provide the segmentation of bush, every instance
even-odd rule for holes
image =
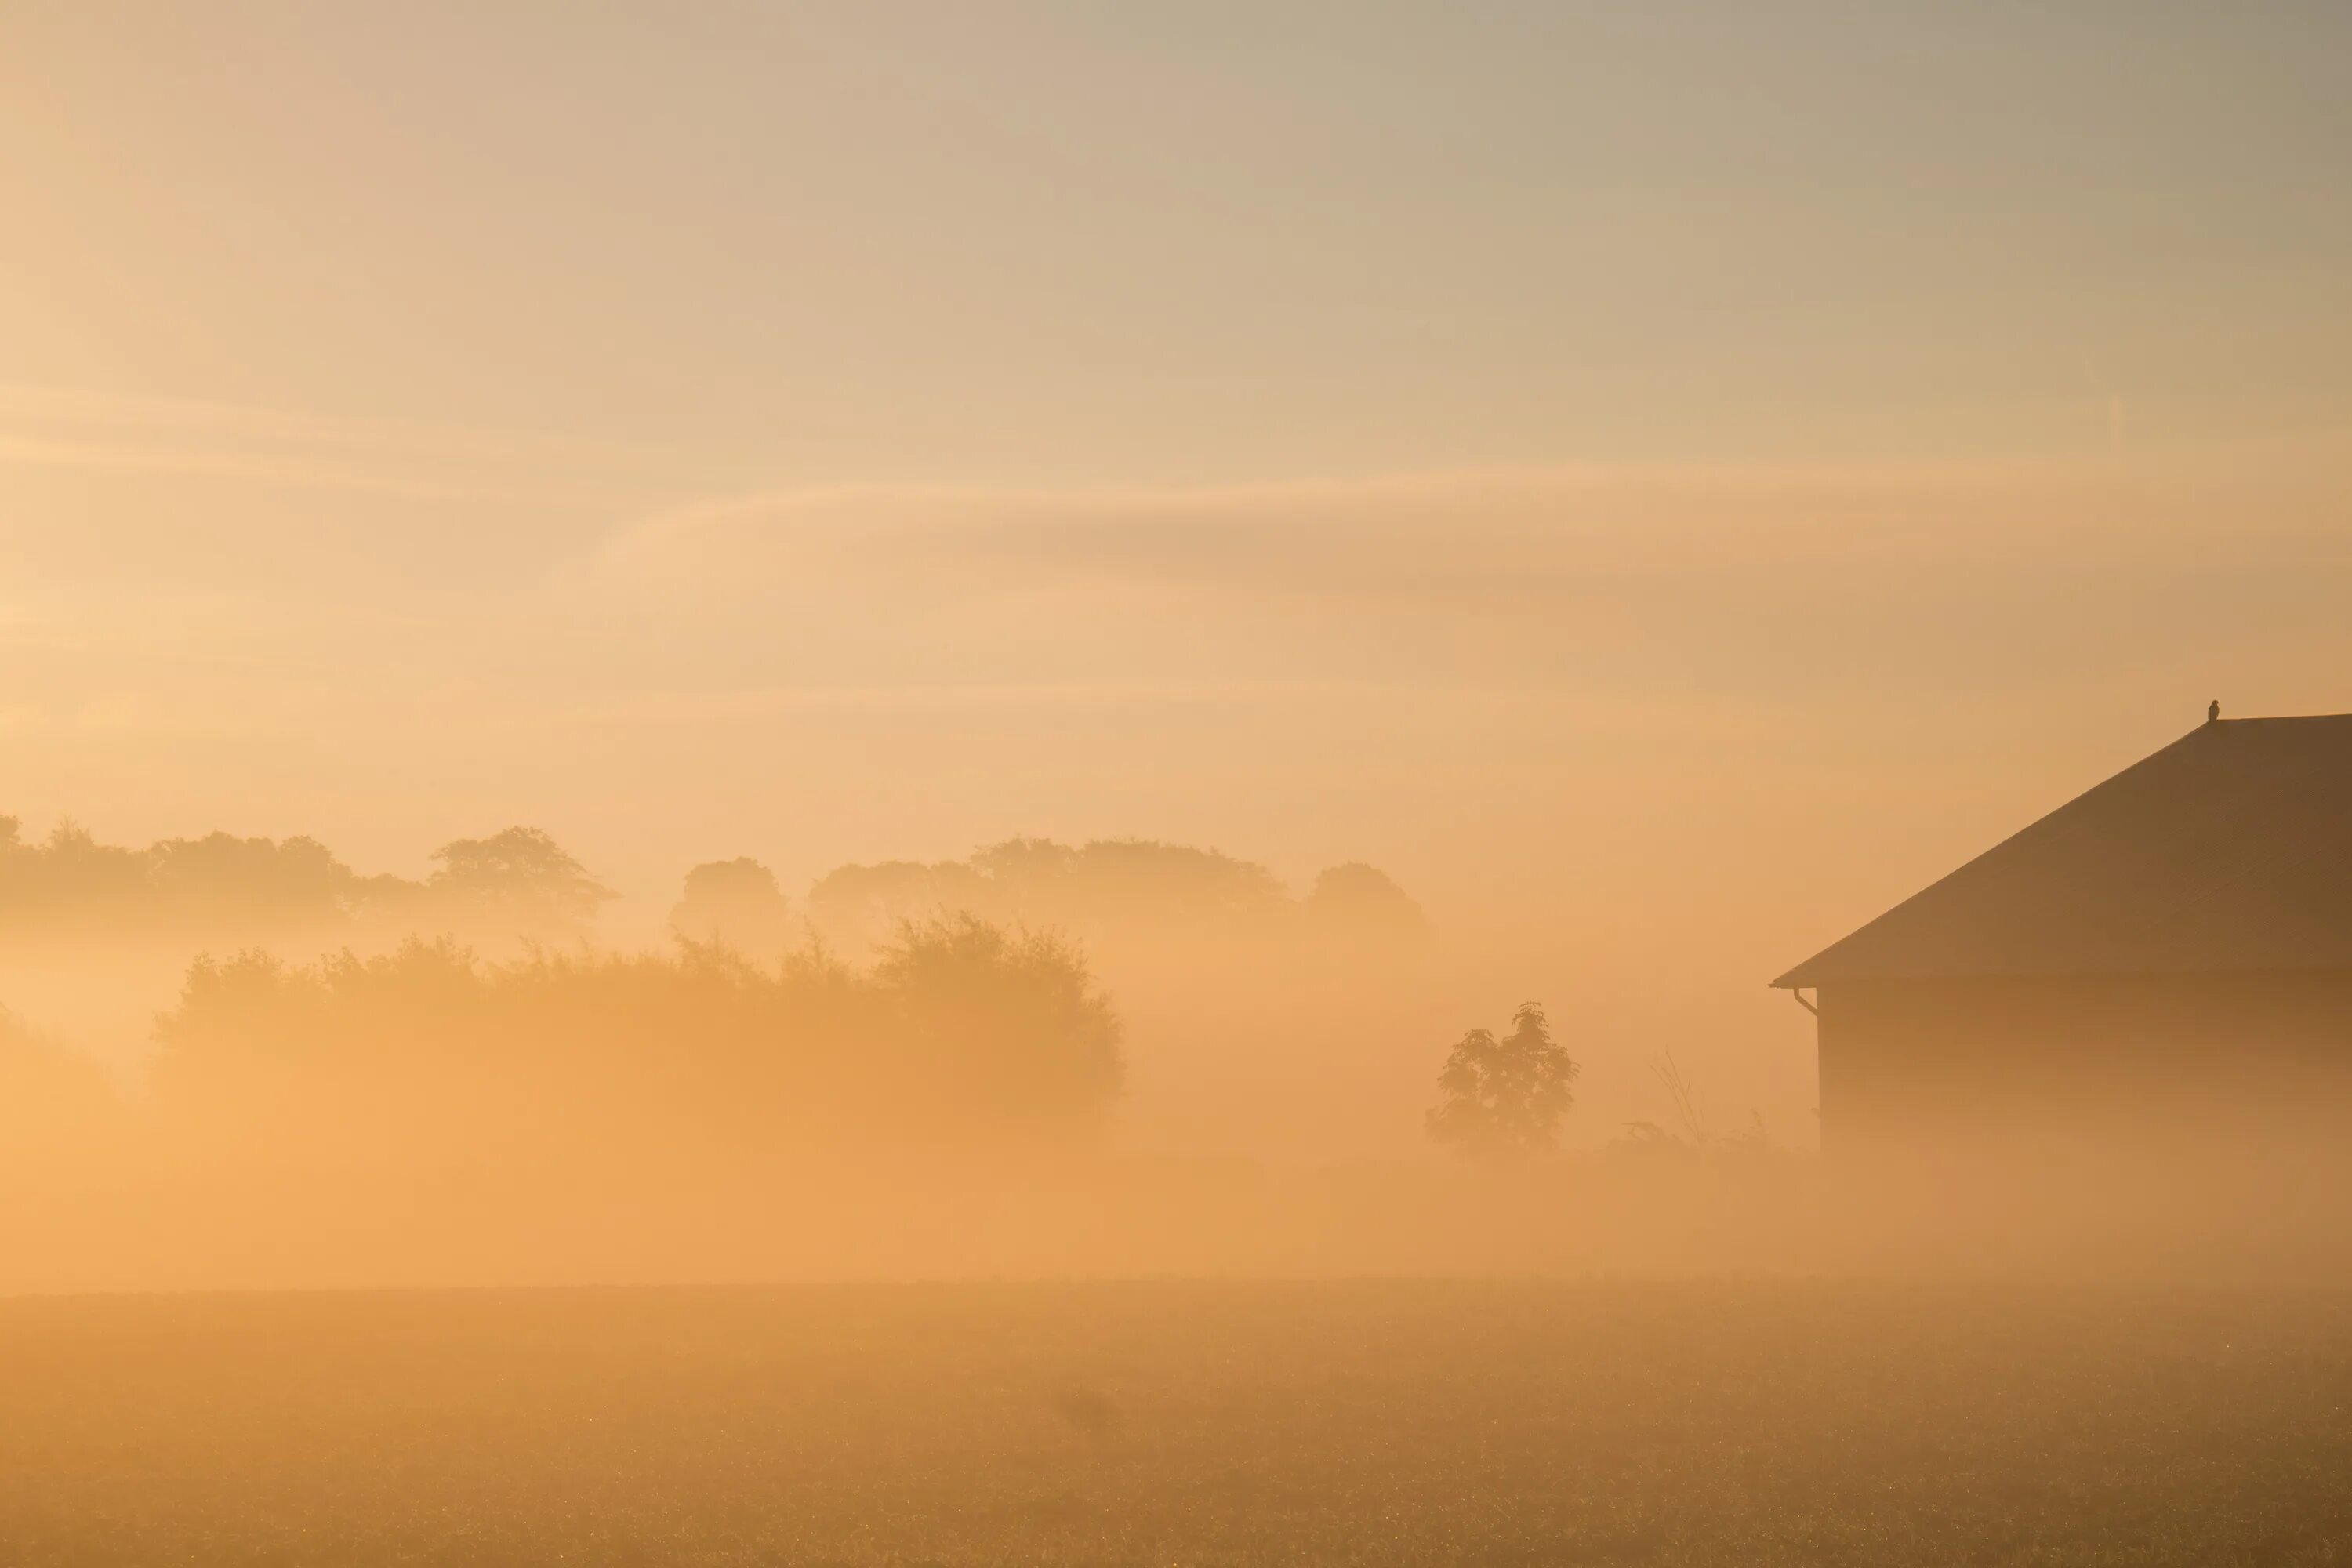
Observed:
[[[1121,1074],[1118,1021],[1077,952],[1051,936],[1007,931],[968,918],[908,928],[871,968],[853,971],[814,949],[761,966],[723,947],[686,942],[674,956],[534,952],[514,962],[486,962],[449,941],[411,941],[389,954],[289,964],[262,952],[194,963],[177,1005],[158,1021],[158,1108],[234,1137],[362,1159],[458,1145],[544,1157],[652,1145],[754,1150],[779,1144],[1065,1134],[1089,1126],[1117,1094]]]

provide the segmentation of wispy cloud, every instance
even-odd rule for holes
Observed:
[[[530,485],[499,486],[460,482],[392,465],[374,467],[256,453],[233,448],[0,435],[0,465],[85,469],[234,480],[279,488],[362,491],[418,499],[488,501],[585,500],[591,493]]]
[[[1051,686],[1073,666],[1120,681],[1361,680],[1543,689],[1567,682],[1627,698],[1955,692],[2107,671],[2151,652],[2317,632],[2352,583],[2340,522],[2347,469],[2307,453],[2267,465],[2231,453],[2121,477],[2106,463],[1864,468],[1528,468],[1203,489],[1060,490],[872,486],[811,487],[712,498],[623,528],[553,586],[562,602],[624,632],[631,669],[676,667],[689,647],[721,651],[714,668],[788,669],[826,687],[853,666],[914,688]]]
[[[201,399],[145,396],[19,384],[0,384],[0,464],[204,478],[290,489],[364,491],[426,500],[611,505],[616,495],[642,498],[684,489],[699,471],[694,455],[675,450],[565,437],[316,415]]]
[[[144,395],[27,384],[0,384],[0,418],[119,429],[205,431],[223,437],[284,445],[306,445],[353,449],[500,457],[534,453],[566,461],[677,464],[682,456],[676,448],[546,434],[482,430],[401,420],[320,415],[201,398]]]
[[[647,517],[614,531],[582,566],[587,578],[640,585],[724,583],[861,565],[919,576],[946,571],[1066,574],[1161,585],[1188,583],[1343,597],[1391,591],[1440,598],[1482,587],[1508,599],[1527,590],[1653,574],[1780,573],[1865,559],[1959,562],[2011,558],[2022,547],[2048,561],[2099,556],[2126,531],[2141,554],[2162,562],[2224,535],[2294,531],[2333,516],[2352,469],[2310,461],[2179,463],[2125,480],[2101,464],[1854,468],[1538,468],[1413,474],[1235,487],[1062,490],[973,487],[824,486],[719,496]]]

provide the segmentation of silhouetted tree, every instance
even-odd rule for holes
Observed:
[[[1008,1122],[1058,1123],[1109,1101],[1122,1079],[1118,1022],[1077,951],[1051,934],[1007,931],[969,914],[908,926],[875,966],[872,976],[892,1005],[901,1045],[929,1093]]]
[[[1580,1068],[1551,1036],[1542,1006],[1529,1002],[1517,1011],[1511,1034],[1498,1039],[1486,1029],[1472,1029],[1454,1044],[1438,1078],[1442,1099],[1425,1118],[1428,1133],[1437,1141],[1475,1154],[1507,1156],[1545,1151],[1555,1143],[1560,1123],[1572,1103],[1571,1087]]]
[[[1018,837],[979,850],[970,858],[970,865],[990,881],[1002,887],[1024,889],[1048,889],[1071,879],[1077,868],[1081,852],[1049,839]]]
[[[1152,930],[1172,928],[1223,931],[1272,921],[1296,907],[1277,879],[1265,867],[1214,851],[1139,839],[1092,840],[1076,851],[1066,879],[1069,900],[1063,909],[1046,909],[1047,917]],[[1006,889],[1024,916],[1031,907],[1018,884]]]
[[[161,840],[143,850],[102,843],[68,818],[38,843],[25,843],[16,818],[0,817],[0,920],[44,937],[96,935],[130,940],[192,936],[238,941],[331,926],[352,917],[361,881],[322,845],[306,837],[277,840],[213,833],[201,838]]]
[[[870,952],[908,923],[927,921],[956,913],[991,913],[990,890],[985,878],[971,866],[959,862],[894,861],[841,867],[823,877],[809,890],[806,900],[809,915],[829,939],[858,952]]]
[[[538,1155],[559,1162],[582,1151],[604,1166],[625,1144],[751,1152],[833,1140],[921,1146],[938,1135],[1026,1136],[1083,1126],[1115,1096],[1120,1076],[1118,1021],[1078,952],[1051,937],[1008,931],[968,917],[913,927],[873,967],[860,972],[813,950],[762,966],[723,948],[693,946],[674,956],[537,950],[511,962],[485,962],[451,940],[409,941],[387,954],[340,953],[300,965],[255,952],[193,963],[177,1006],[158,1018],[152,1082],[159,1113],[287,1160],[413,1160],[428,1148],[515,1151],[534,1142]]]
[[[358,879],[320,843],[304,836],[279,841],[215,832],[197,840],[177,839],[156,843],[146,853],[149,880],[159,903],[182,929],[199,929],[207,923],[239,931],[322,927],[344,916]]]
[[[1327,928],[1351,933],[1400,936],[1421,933],[1427,924],[1421,909],[1389,875],[1371,866],[1358,861],[1328,868],[1319,874],[1305,903],[1309,914]]]
[[[583,867],[542,830],[515,826],[487,838],[455,840],[433,853],[441,867],[427,879],[427,890],[465,909],[479,922],[520,934],[573,935],[584,931],[602,905],[615,895],[588,876]]]
[[[70,819],[60,821],[44,841],[29,846],[19,840],[16,820],[9,817],[0,839],[5,849],[0,900],[11,913],[51,926],[78,926],[127,919],[149,924],[154,912],[145,900],[150,888],[146,858],[136,850],[98,843],[90,833]]]
[[[770,870],[753,858],[739,858],[697,865],[687,875],[682,900],[672,910],[669,921],[672,932],[688,942],[732,947],[744,952],[762,952],[782,947],[789,935],[785,900]]]
[[[1170,935],[1261,935],[1296,916],[1300,907],[1266,868],[1214,851],[1139,839],[1095,840],[1075,848],[1043,838],[1013,838],[983,848],[961,862],[895,862],[839,868],[811,888],[807,902],[810,920],[829,937],[854,950],[871,949],[907,921],[922,922],[964,913],[1037,926],[1081,931],[1092,938],[1130,937],[1146,941]],[[1353,883],[1360,905],[1379,904],[1391,919],[1412,906],[1383,875],[1366,867]]]

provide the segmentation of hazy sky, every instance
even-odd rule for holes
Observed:
[[[1699,994],[1738,997],[1784,1053],[1805,1037],[1760,981],[2008,829],[2189,727],[2216,694],[2232,712],[2352,708],[2352,9],[2341,5],[1570,4],[131,5],[16,0],[0,10],[0,809],[134,839],[213,828],[320,834],[364,868],[415,871],[433,843],[518,820],[543,823],[651,908],[691,860],[752,852],[794,882],[844,858],[950,855],[1012,832],[1141,835],[1213,844],[1297,875],[1349,857],[1388,864],[1445,909],[1528,909],[1548,946],[1525,989],[1609,987],[1633,1034]]]

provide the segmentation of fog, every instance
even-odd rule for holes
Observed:
[[[129,849],[68,824],[29,841],[11,824],[0,845],[0,889],[21,1005],[5,1037],[14,1281],[20,1286],[436,1282],[1215,1268],[1318,1252],[1308,1205],[1257,1237],[1219,1234],[1274,1189],[1374,1189],[1411,1168],[1443,1040],[1444,947],[1422,908],[1374,867],[1338,865],[1295,893],[1262,867],[1216,853],[1141,841],[1009,840],[958,861],[841,866],[794,897],[748,857],[692,868],[656,942],[620,946],[598,930],[614,895],[547,835],[523,827],[444,845],[424,879],[358,874],[317,842],[206,837]]]
[[[2313,1159],[2335,1159],[2323,1110],[2309,1138],[2269,1117],[2228,1122],[2228,1085],[2181,1079],[2116,1128],[2117,1087],[2035,1100],[2032,1120],[1962,1121],[1895,1149],[1821,1156],[1813,1121],[1778,1121],[1707,1078],[1710,1057],[1669,1034],[1631,1060],[1588,1041],[1579,997],[1507,990],[1520,945],[1496,925],[1452,930],[1381,869],[1343,862],[1297,888],[1234,856],[1145,840],[1008,840],[953,860],[844,864],[793,892],[748,856],[690,868],[647,941],[612,937],[613,893],[559,842],[526,826],[446,843],[419,879],[356,872],[320,843],[209,836],[131,849],[68,826],[0,837],[0,895],[19,1005],[0,1035],[8,1287],[22,1289],[1160,1276],[1944,1274],[2077,1278],[2335,1278],[2334,1220],[2314,1209]],[[1507,1058],[1530,1019],[1564,1072],[1549,1110],[1521,1127],[1444,1121],[1456,1042]]]
[[[2317,1565],[2352,1550],[2352,5],[1969,5],[1812,0],[0,0],[0,1565],[478,1564],[1427,1568],[1427,1564]]]

